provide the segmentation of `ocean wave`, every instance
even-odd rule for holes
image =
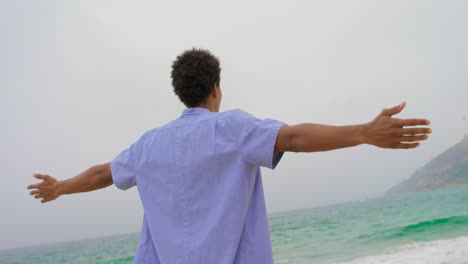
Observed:
[[[462,228],[466,228],[468,225],[468,215],[462,215],[460,216],[455,216],[435,219],[424,221],[419,222],[414,224],[410,224],[405,226],[392,228],[377,232],[367,235],[363,235],[358,238],[361,239],[377,240],[385,239],[393,239],[405,237],[411,237],[411,236],[429,232],[442,232],[446,230],[452,231],[459,227]]]
[[[453,239],[414,243],[409,244],[387,251],[384,255],[368,256],[359,258],[350,262],[342,263],[343,264],[406,264],[404,263],[413,264],[464,264],[468,263],[468,237],[464,236]]]
[[[127,256],[129,257],[126,257],[110,260],[105,261],[101,262],[96,263],[98,264],[131,264],[133,262],[134,258],[133,256]]]

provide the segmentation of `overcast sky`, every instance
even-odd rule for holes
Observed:
[[[222,66],[221,85],[223,96],[222,110],[241,108],[261,118],[273,118],[292,124],[304,122],[335,124],[351,124],[369,122],[381,109],[407,101],[407,108],[399,117],[431,119],[434,133],[419,149],[408,151],[383,150],[368,146],[325,153],[303,154],[286,154],[276,171],[264,170],[264,185],[269,213],[378,197],[390,187],[406,178],[436,155],[459,141],[468,130],[468,122],[462,119],[468,115],[468,1],[421,1],[396,0],[388,1],[270,1],[121,1],[44,1],[0,0],[0,123],[2,127],[0,141],[0,162],[2,185],[0,196],[0,248],[5,248],[139,231],[142,219],[142,210],[136,188],[123,192],[113,186],[96,192],[63,197],[44,206],[29,196],[25,186],[33,182],[32,172],[47,173],[61,179],[72,177],[93,165],[109,161],[146,131],[178,117],[184,108],[173,93],[169,76],[171,63],[180,52],[195,47],[207,48],[220,58]]]

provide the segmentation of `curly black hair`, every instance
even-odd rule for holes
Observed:
[[[212,91],[215,85],[219,86],[221,70],[219,60],[208,50],[194,48],[184,52],[176,58],[172,65],[172,70],[171,75],[174,92],[185,105],[190,108],[198,106],[204,102]]]

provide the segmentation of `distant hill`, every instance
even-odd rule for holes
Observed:
[[[411,177],[388,190],[386,195],[390,195],[402,193],[407,193],[425,191],[441,188],[468,184],[468,133],[462,141],[436,157],[420,169],[416,170]]]

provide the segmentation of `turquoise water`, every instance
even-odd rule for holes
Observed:
[[[271,236],[276,263],[335,263],[349,261],[366,256],[378,255],[397,251],[399,247],[430,241],[460,237],[468,237],[468,186],[396,197],[391,197],[379,199],[270,215]],[[132,263],[133,257],[138,241],[138,234],[130,234],[103,238],[62,243],[37,247],[0,251],[0,263],[5,264],[53,263],[76,264],[100,263],[105,264]],[[415,254],[423,254],[417,258],[430,257],[431,252],[427,249]],[[439,244],[433,242],[431,248],[435,253]],[[459,240],[457,244],[450,244],[450,252],[454,251],[454,245],[460,245]],[[466,257],[462,263],[468,263],[468,251]],[[377,263],[371,260],[364,263]],[[399,263],[397,262],[381,262],[385,263]]]
[[[380,254],[396,247],[413,243],[451,238],[462,236],[468,236],[468,186],[456,188],[396,197],[392,197],[362,202],[358,202],[275,215],[271,215],[270,222],[272,240],[276,263],[332,263],[349,260],[363,256]]]

